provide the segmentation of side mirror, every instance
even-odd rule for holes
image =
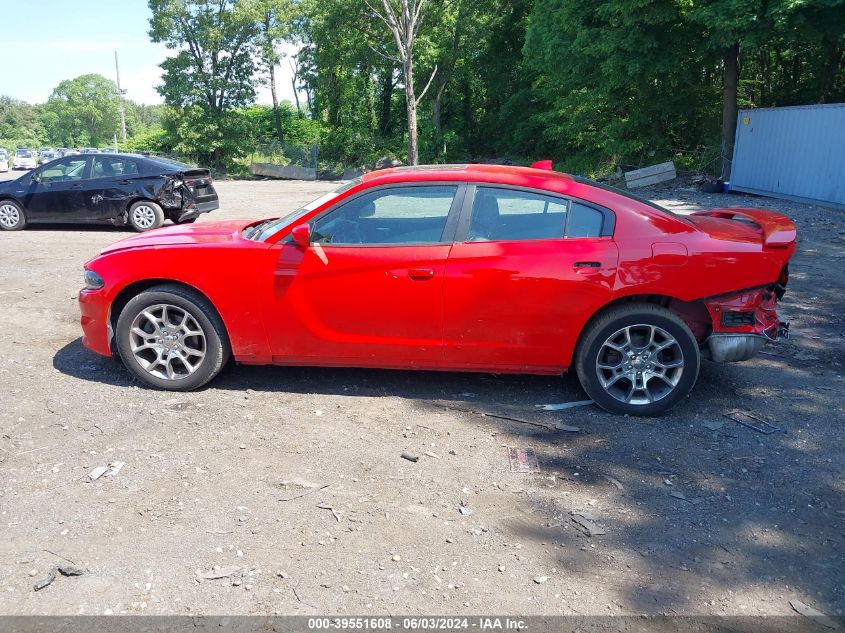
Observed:
[[[302,224],[294,227],[291,232],[294,242],[299,246],[306,249],[310,244],[310,228],[308,224]]]

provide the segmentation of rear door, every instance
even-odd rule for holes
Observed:
[[[121,156],[101,156],[93,155],[92,160],[91,178],[86,184],[86,191],[89,220],[106,221],[122,216],[128,209],[128,202],[134,192],[136,182],[140,175],[138,162],[132,158]]]
[[[609,300],[616,273],[618,250],[612,238],[614,219],[612,212],[585,202],[538,191],[479,184],[468,189],[457,237],[446,266],[444,289],[444,340],[446,364],[456,368],[558,372],[568,365],[576,339],[588,316]]]
[[[274,279],[276,300],[269,328],[275,362],[398,367],[438,366],[443,360],[442,324],[444,271],[458,213],[462,187],[456,184],[428,184],[420,186],[390,186],[367,192],[339,204],[311,222],[312,245],[304,249],[292,243],[282,244]]]

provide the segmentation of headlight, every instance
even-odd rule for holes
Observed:
[[[104,285],[104,280],[96,272],[86,269],[85,268],[84,275],[84,290],[94,290],[102,288]]]

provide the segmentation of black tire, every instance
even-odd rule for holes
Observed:
[[[165,218],[164,213],[160,205],[154,202],[146,200],[142,200],[134,203],[129,207],[127,219],[129,225],[137,232],[145,232],[162,226]]]
[[[698,343],[686,323],[670,310],[653,304],[635,303],[611,308],[588,324],[579,341],[575,355],[575,367],[582,386],[589,396],[600,406],[611,413],[641,416],[655,416],[666,412],[685,398],[696,382],[700,366],[700,355]],[[629,339],[642,338],[631,346],[635,353],[634,359],[606,344],[612,336],[628,327]],[[676,343],[661,351],[658,344],[642,348],[645,336],[652,331],[661,344],[669,340],[663,334],[668,334]],[[616,363],[615,354],[623,361],[613,369],[598,368],[600,358],[605,366]],[[651,369],[659,365],[677,364],[680,360],[683,366],[666,369]],[[624,398],[628,393],[642,395],[625,402]],[[640,375],[649,377],[642,383],[636,383]],[[656,372],[661,372],[670,380],[663,380]],[[648,389],[629,389],[644,384]],[[625,338],[612,341],[617,344]]]
[[[117,322],[116,335],[117,348],[124,365],[143,382],[155,388],[174,391],[189,391],[199,388],[217,375],[230,357],[230,345],[222,319],[209,301],[195,291],[175,284],[163,284],[149,289],[139,294],[129,301],[120,314]],[[143,312],[160,305],[173,306],[191,316],[204,336],[204,356],[192,372],[178,378],[168,378],[155,375],[145,368],[132,349],[132,324]],[[157,350],[148,350],[151,356],[160,355]],[[177,357],[174,363],[178,370],[180,363]],[[182,363],[182,367],[187,371],[187,366]]]
[[[0,201],[0,229],[8,231],[21,230],[26,226],[26,217],[23,208],[16,201],[5,199]]]

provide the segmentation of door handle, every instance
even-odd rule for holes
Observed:
[[[426,268],[413,268],[408,270],[408,275],[411,279],[423,281],[424,280],[428,280],[434,277],[435,273],[434,269]]]
[[[596,261],[580,261],[573,264],[573,268],[578,275],[587,276],[595,275],[600,273],[602,269],[601,263]]]

